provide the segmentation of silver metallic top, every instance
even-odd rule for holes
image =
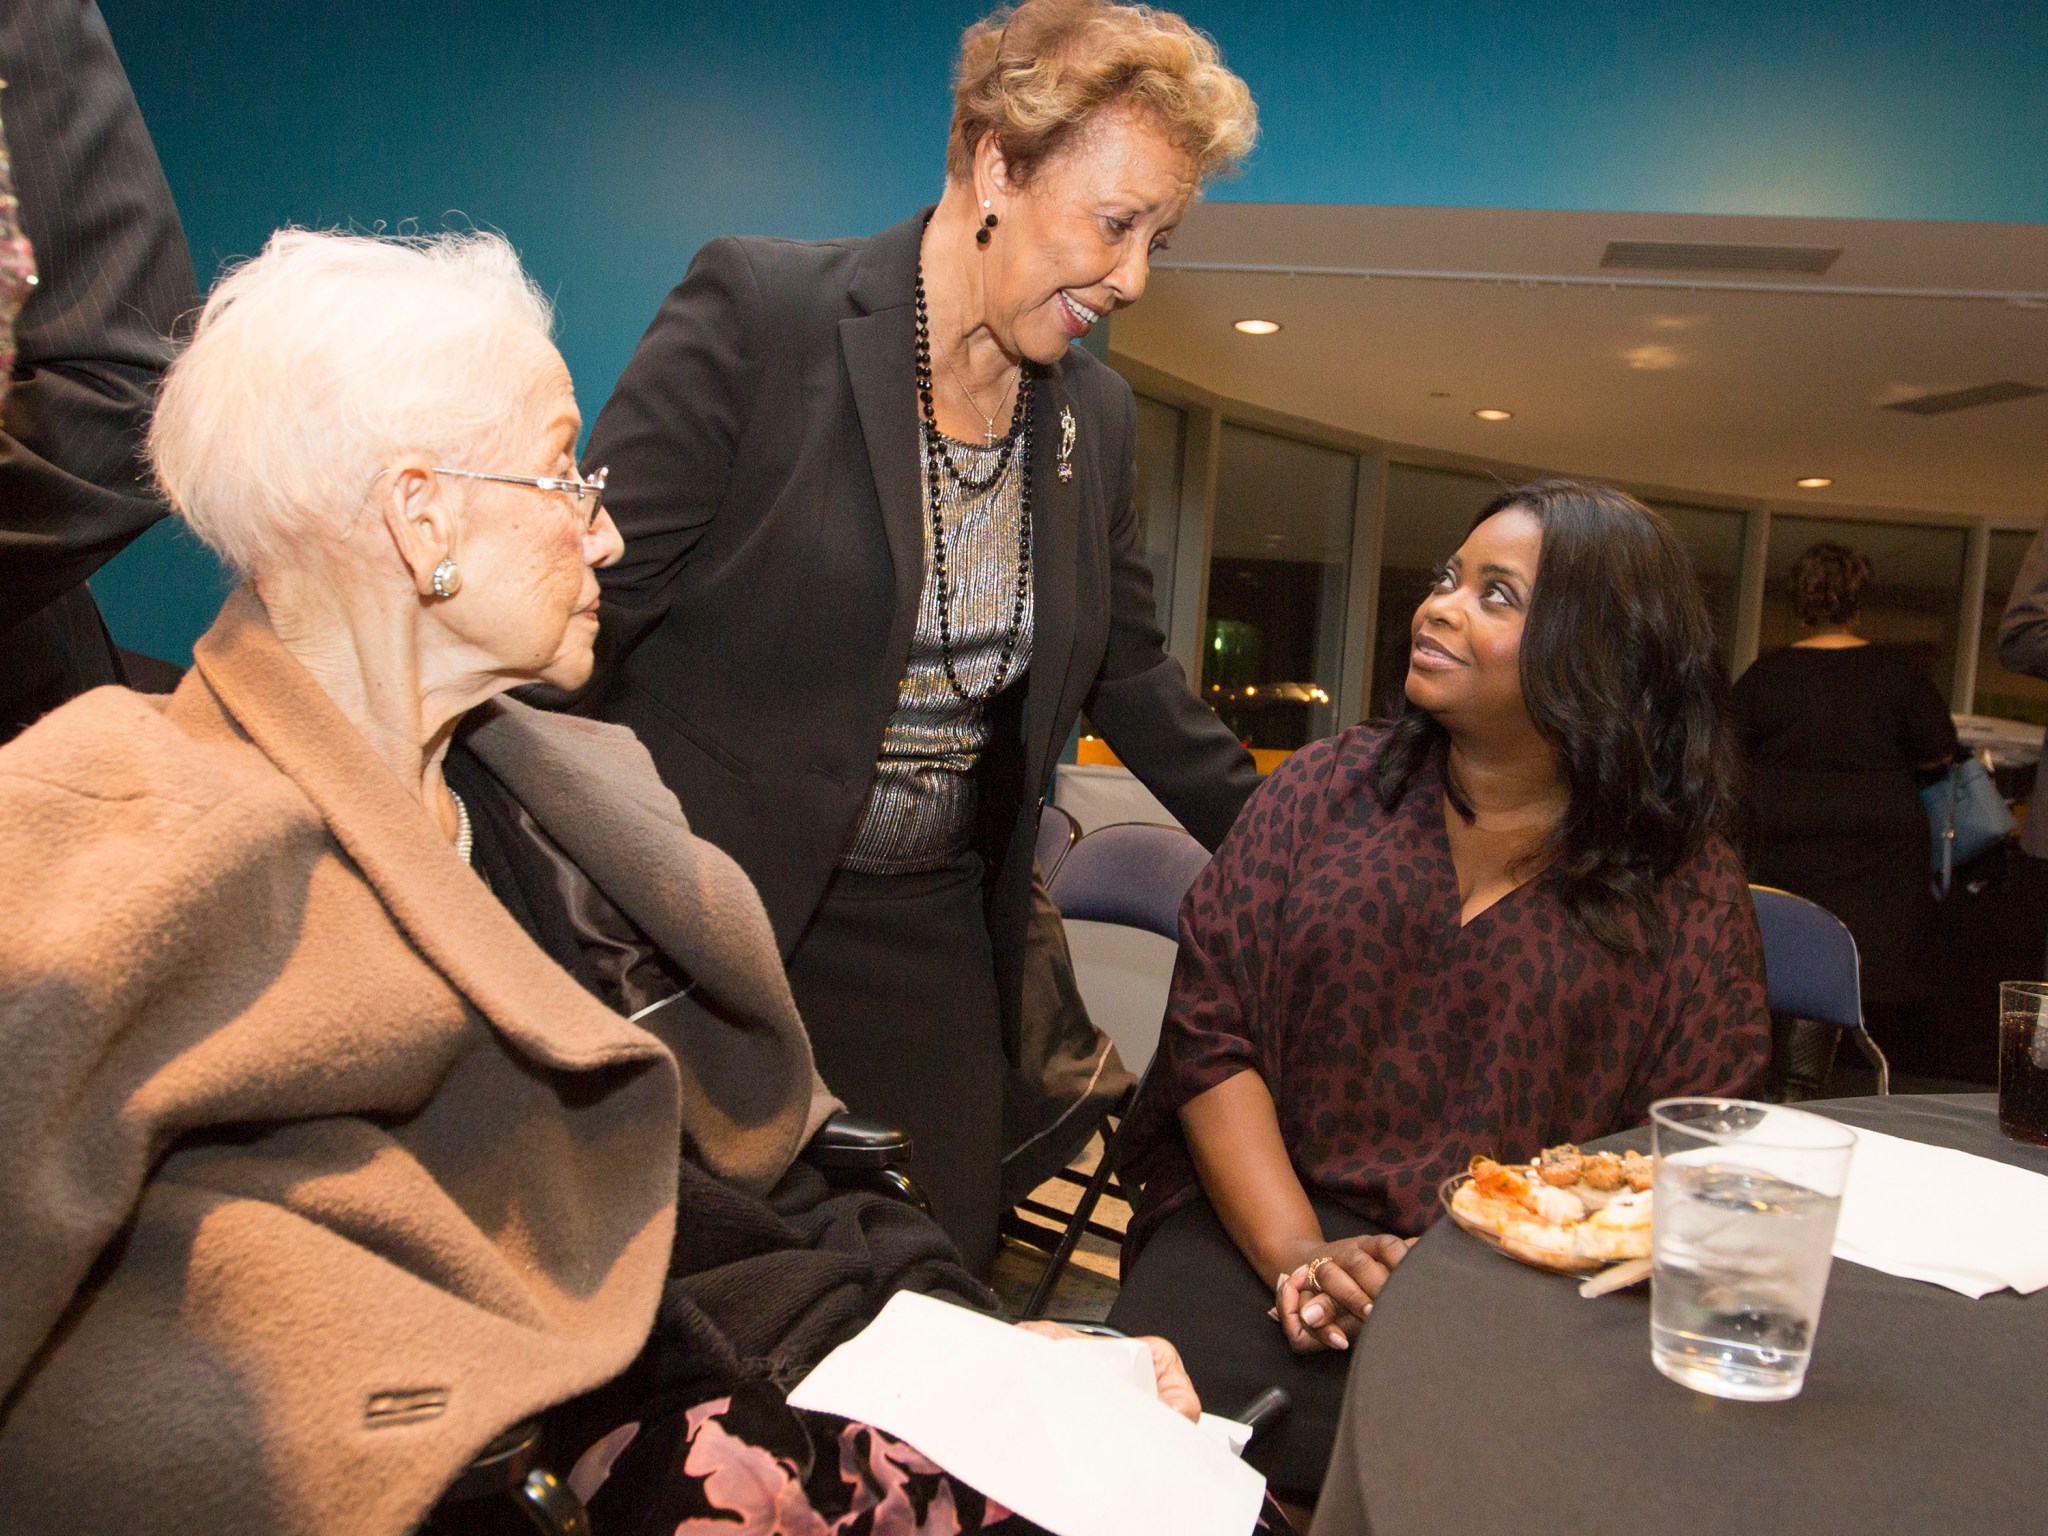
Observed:
[[[925,521],[925,570],[915,631],[895,710],[885,729],[870,795],[841,866],[862,873],[902,873],[946,867],[968,850],[975,814],[975,767],[988,739],[987,705],[961,699],[950,685],[943,666],[929,521]],[[942,439],[949,467],[942,493],[950,598],[948,619],[955,673],[966,692],[980,694],[994,681],[1014,606],[1017,576],[1021,474],[1020,457],[1013,453],[1000,479],[977,494],[971,488],[991,476],[1000,450]],[[1009,687],[1024,674],[1031,656],[1036,596],[1027,586],[1023,623],[1011,664]],[[921,451],[921,509],[930,507],[930,467]]]

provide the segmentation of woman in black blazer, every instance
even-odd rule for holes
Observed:
[[[907,1128],[917,1146],[912,1165],[970,1265],[985,1271],[997,1247],[1005,1053],[1013,1059],[1036,822],[1058,755],[1082,709],[1144,782],[1211,848],[1222,839],[1256,780],[1249,757],[1164,653],[1134,514],[1134,398],[1116,374],[1069,343],[1143,290],[1149,260],[1209,174],[1243,156],[1255,130],[1250,96],[1205,39],[1174,15],[1095,0],[1032,0],[965,33],[945,189],[940,204],[867,241],[714,240],[658,312],[594,429],[587,462],[610,467],[609,507],[627,541],[625,558],[604,574],[603,671],[590,707],[637,730],[699,833],[734,855],[762,891],[826,1080],[856,1111]]]

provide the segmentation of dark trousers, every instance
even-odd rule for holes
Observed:
[[[1004,1060],[992,953],[982,905],[980,860],[971,855],[959,866],[931,873],[876,875],[839,872],[788,965],[789,981],[811,1038],[819,1074],[853,1113],[905,1130],[915,1143],[909,1166],[970,1271],[986,1277],[997,1251],[1001,1196]]]
[[[124,679],[111,638],[87,588],[81,585],[0,634],[0,745],[9,741],[50,711],[94,687],[121,683]]]
[[[1284,1387],[1293,1403],[1286,1417],[1252,1442],[1245,1459],[1267,1477],[1277,1497],[1313,1503],[1330,1459],[1343,1400],[1350,1353],[1294,1354],[1277,1323],[1265,1315],[1274,1300],[1274,1278],[1255,1275],[1206,1200],[1198,1197],[1163,1222],[1125,1274],[1108,1322],[1125,1333],[1162,1335],[1177,1347],[1206,1409],[1230,1416],[1269,1386]],[[1331,1201],[1310,1196],[1327,1240],[1382,1230]]]

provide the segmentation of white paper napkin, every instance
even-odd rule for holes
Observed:
[[[863,1332],[834,1351],[789,1395],[792,1405],[865,1421],[905,1441],[969,1485],[1059,1536],[1249,1536],[1263,1500],[1264,1479],[1210,1436],[1159,1401],[1147,1377],[1141,1390],[1128,1350],[1108,1351],[1038,1336],[956,1306],[914,1294],[898,1293]]]
[[[2048,1176],[1955,1150],[1911,1141],[1859,1128],[1833,1250],[1835,1256],[1898,1276],[1940,1284],[1975,1299],[2007,1287],[2026,1295],[2048,1285]]]

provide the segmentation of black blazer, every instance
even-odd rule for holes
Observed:
[[[111,642],[84,582],[164,512],[142,465],[142,439],[161,374],[171,358],[171,326],[198,302],[190,260],[167,185],[99,10],[90,0],[12,0],[0,10],[0,111],[12,157],[22,225],[35,250],[41,278],[19,317],[17,369],[0,439],[0,741],[80,691],[122,679]]]
[[[585,705],[637,731],[698,832],[733,855],[756,882],[786,955],[816,909],[864,804],[910,650],[925,568],[913,297],[923,214],[868,240],[815,243],[732,237],[706,245],[661,308],[594,426],[586,462],[612,469],[607,503],[627,542],[623,560],[605,572],[599,677]],[[1081,708],[1138,776],[1212,849],[1258,781],[1250,757],[1165,655],[1134,515],[1134,402],[1127,384],[1093,357],[1074,351],[1039,377],[1033,403],[1034,643],[1026,680],[999,698],[982,776],[979,848],[989,865],[988,914],[1006,1009],[1014,1007],[1039,806]],[[1078,424],[1069,483],[1056,476],[1059,413],[1070,406]]]

